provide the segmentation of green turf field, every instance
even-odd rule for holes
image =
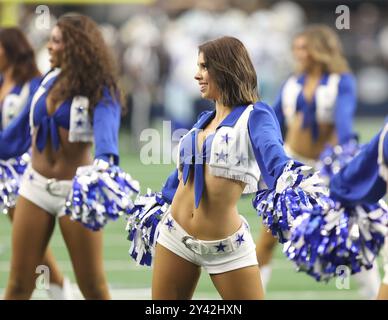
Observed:
[[[125,223],[123,219],[116,222],[110,223],[105,230],[105,266],[109,283],[112,289],[111,293],[114,299],[150,299],[151,269],[136,266],[128,256],[129,243],[126,239]],[[352,280],[350,284],[350,289],[337,290],[334,280],[327,284],[317,282],[305,274],[296,272],[291,264],[282,254],[281,247],[278,246],[273,264],[272,278],[268,286],[267,299],[355,299],[359,298],[356,286]],[[170,165],[150,165],[146,166],[141,164],[138,156],[130,152],[130,141],[127,134],[122,133],[121,138],[121,166],[134,177],[140,181],[143,193],[147,187],[158,191],[165,179],[174,166]],[[0,216],[0,297],[2,296],[9,272],[10,249],[10,224],[6,216]],[[74,278],[68,254],[60,233],[57,228],[50,244],[62,270],[74,283]],[[383,119],[368,119],[364,118],[356,120],[356,129],[360,134],[362,143],[368,141],[382,127]],[[206,273],[203,272],[194,297],[196,299],[216,299],[220,298]],[[250,224],[254,237],[258,235],[260,222],[251,205],[251,197],[241,199],[239,204],[240,212],[246,216]],[[36,291],[33,297],[37,299],[47,299],[44,291]],[[75,295],[81,298],[80,294],[74,285]]]

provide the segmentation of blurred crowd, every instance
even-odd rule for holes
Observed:
[[[209,39],[225,35],[230,35],[239,38],[249,50],[258,75],[259,91],[263,101],[272,104],[282,83],[293,70],[291,44],[293,36],[307,24],[320,22],[335,27],[335,5],[329,5],[319,1],[314,1],[315,5],[301,1],[246,1],[216,0],[214,1],[187,1],[183,6],[181,1],[158,1],[152,5],[127,5],[56,7],[50,8],[51,15],[50,24],[55,25],[56,17],[65,12],[76,11],[89,15],[99,23],[105,39],[113,49],[122,83],[128,102],[128,112],[123,121],[123,126],[129,128],[137,138],[143,129],[151,126],[151,122],[156,116],[171,119],[175,128],[191,126],[200,112],[208,108],[210,103],[199,98],[199,90],[194,78],[197,63],[198,45]],[[359,98],[359,114],[383,115],[388,113],[388,34],[387,5],[382,2],[358,3],[350,6],[350,30],[337,30],[344,44],[345,53],[357,78]],[[22,20],[22,27],[37,50],[38,64],[43,73],[49,68],[45,46],[50,29],[37,29],[35,21],[37,17],[33,6],[25,6]]]

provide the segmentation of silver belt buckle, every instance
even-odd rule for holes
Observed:
[[[182,239],[182,241],[186,247],[195,253],[200,254],[201,254],[201,250],[200,246],[198,242],[195,242],[187,243],[188,240],[194,240],[196,239],[190,236],[184,236]]]
[[[52,195],[55,196],[60,196],[61,194],[61,186],[57,184],[54,184],[58,182],[55,178],[52,178],[47,180],[46,190]]]

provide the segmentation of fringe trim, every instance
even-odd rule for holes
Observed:
[[[90,132],[81,132],[83,133],[73,132],[69,131],[69,135],[68,138],[69,142],[93,142],[94,140],[94,139],[93,135],[90,135]]]
[[[258,191],[258,186],[259,178],[257,179],[254,177],[245,172],[240,172],[226,168],[219,168],[211,166],[209,166],[210,172],[211,174],[215,176],[227,178],[229,179],[241,181],[247,184],[244,189],[243,194],[247,194],[254,193]]]

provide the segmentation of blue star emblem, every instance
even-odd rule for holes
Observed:
[[[171,232],[171,230],[173,227],[173,220],[171,219],[167,219],[167,222],[164,224],[167,226],[169,231]]]
[[[242,155],[237,156],[236,159],[237,160],[236,164],[237,166],[244,165],[244,164],[247,160],[246,156],[245,158],[244,155],[240,154]]]
[[[82,127],[83,123],[84,122],[80,119],[76,121],[76,126],[78,127]]]
[[[85,107],[80,106],[76,107],[76,109],[78,114],[82,114],[84,110],[84,108]]]
[[[231,141],[231,139],[228,135],[228,133],[224,134],[226,135],[221,135],[222,141],[220,142],[225,142],[227,145],[230,139]]]
[[[238,234],[237,237],[236,242],[238,242],[239,247],[242,243],[243,242],[245,241],[243,237],[244,234]]]
[[[227,162],[227,159],[226,161],[228,154],[224,153],[222,149],[221,153],[216,153],[214,154],[218,157],[217,162],[221,161],[222,159],[222,161]]]
[[[221,241],[218,246],[214,246],[217,248],[217,252],[224,251],[222,252],[226,251],[224,250],[226,246],[227,245],[224,245]]]

